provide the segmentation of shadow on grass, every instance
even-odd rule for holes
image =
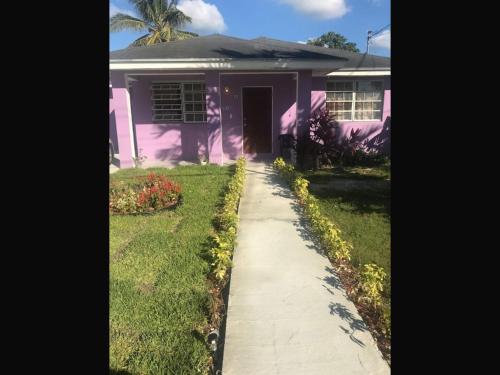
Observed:
[[[314,194],[319,200],[328,200],[337,206],[342,210],[363,214],[377,213],[385,215],[390,219],[391,215],[391,207],[390,190],[351,190],[353,191],[343,190],[322,189],[314,192]]]
[[[325,184],[333,181],[336,179],[349,179],[361,181],[387,181],[391,169],[390,165],[381,165],[383,166],[371,167],[356,167],[362,171],[357,171],[354,167],[345,167],[338,166],[331,169],[323,169],[316,171],[308,171],[304,172],[304,177],[312,183],[319,184]]]

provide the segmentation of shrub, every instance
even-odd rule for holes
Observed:
[[[302,166],[307,169],[312,166],[305,162],[309,158],[316,159],[313,163],[313,168],[318,168],[322,165],[331,165],[338,164],[348,166],[374,166],[383,164],[387,162],[388,158],[382,154],[370,148],[368,140],[362,140],[361,127],[355,130],[351,129],[350,134],[340,139],[339,132],[339,124],[327,110],[323,109],[315,112],[312,115],[307,121],[308,127],[307,137],[298,142],[298,149],[301,156]]]
[[[136,190],[131,186],[123,184],[116,184],[110,188],[109,201],[109,208],[111,213],[115,214],[119,213],[126,214],[134,214],[140,212],[140,208],[138,204],[138,194]]]
[[[109,199],[109,209],[112,214],[126,214],[149,213],[175,205],[179,201],[181,193],[181,186],[170,180],[165,176],[152,173],[145,177],[140,177],[130,184],[120,183],[111,185]]]
[[[245,165],[246,161],[244,157],[240,157],[237,161],[236,166],[235,173],[228,185],[226,194],[225,194],[222,206],[215,217],[216,228],[217,232],[212,239],[213,244],[210,252],[212,259],[212,271],[217,280],[221,281],[227,276],[227,270],[232,266],[231,259],[236,242],[236,237],[238,221],[238,217],[237,213],[239,201],[242,193],[245,177]]]
[[[346,261],[350,261],[352,245],[346,241],[342,240],[340,236],[341,232],[338,226],[323,216],[320,211],[317,199],[309,193],[308,189],[309,181],[303,178],[297,173],[292,165],[288,164],[279,156],[274,162],[273,165],[283,177],[287,179],[296,195],[299,202],[304,208],[304,211],[311,224],[312,229],[319,239],[322,246],[327,254],[339,262]]]
[[[386,274],[384,270],[380,267],[375,264],[367,264],[363,266],[361,274],[361,288],[364,294],[361,298],[372,304],[376,307],[380,305],[383,289],[383,282],[386,278]]]
[[[373,150],[357,149],[355,153],[344,158],[343,165],[350,166],[357,166],[370,167],[383,165],[389,163],[390,161],[389,157],[379,152]]]
[[[352,130],[349,136],[342,139],[339,138],[339,124],[327,109],[317,110],[307,121],[308,127],[308,134],[309,139],[302,140],[303,147],[300,148],[306,153],[313,153],[312,157],[316,159],[315,168],[320,167],[320,165],[332,165],[335,163],[343,164],[344,160],[350,158],[361,148],[362,144],[360,137],[360,129]],[[305,144],[315,144],[315,146],[310,145],[306,147]]]
[[[160,209],[166,208],[176,203],[181,192],[181,188],[179,184],[171,181],[165,176],[152,173],[147,176],[142,190],[139,194],[138,201],[139,206],[145,211],[154,211]]]

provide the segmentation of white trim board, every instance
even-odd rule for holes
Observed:
[[[333,72],[329,73],[325,76],[390,76],[392,72],[388,71],[335,71]]]
[[[135,140],[133,126],[131,106],[130,89],[129,80],[129,76],[128,74],[124,74],[126,86],[126,99],[128,116],[129,132],[131,147],[131,152],[132,158],[137,158],[136,152],[135,149]]]
[[[167,69],[207,69],[211,70],[230,69],[248,70],[257,69],[313,69],[324,69],[333,70],[342,66],[345,62],[329,61],[291,60],[276,59],[271,61],[261,60],[247,61],[249,60],[213,61],[167,61],[169,60],[155,61],[150,60],[142,61],[110,60],[109,70],[144,70]]]

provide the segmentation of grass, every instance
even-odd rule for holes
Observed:
[[[352,259],[354,266],[369,263],[375,263],[384,268],[388,276],[385,285],[386,297],[390,299],[390,276],[391,266],[390,255],[391,251],[390,244],[390,187],[383,185],[375,189],[370,188],[370,181],[390,178],[390,165],[376,168],[351,168],[346,171],[326,171],[306,172],[303,176],[311,182],[320,183],[334,182],[329,184],[327,189],[310,190],[318,198],[322,213],[339,225],[344,238],[353,244]],[[356,175],[353,179],[365,180],[365,188],[358,184],[355,189],[336,189],[334,183],[336,179],[344,179]]]
[[[310,182],[319,184],[326,183],[332,180],[332,178],[349,179],[370,181],[371,180],[390,180],[391,175],[390,168],[390,164],[386,164],[381,166],[371,167],[340,167],[340,166],[329,169],[325,169],[314,171],[310,171],[304,172],[304,177],[310,180]]]
[[[153,215],[133,216],[110,216],[110,373],[147,374],[187,374],[204,373],[207,369],[209,354],[201,331],[207,323],[210,302],[207,281],[210,266],[204,255],[208,238],[212,230],[213,215],[232,174],[232,167],[207,166],[178,167],[170,170],[162,168],[130,169],[119,171],[110,176],[111,180],[133,181],[133,177],[153,172],[164,174],[183,186],[183,203],[174,210],[163,211]]]

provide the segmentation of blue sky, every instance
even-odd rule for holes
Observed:
[[[368,30],[376,31],[390,23],[390,0],[223,0],[178,0],[178,7],[193,18],[193,23],[185,28],[203,35],[218,33],[248,39],[262,36],[296,42],[305,42],[308,38],[316,37],[328,31],[334,31],[346,36],[348,40],[356,43],[363,53],[366,48],[366,38]],[[390,27],[373,39],[369,53],[384,56],[390,56]],[[110,50],[115,50],[127,47],[130,43],[146,32],[120,32],[110,34]],[[133,9],[127,0],[110,0],[110,15],[119,12],[133,12]]]

